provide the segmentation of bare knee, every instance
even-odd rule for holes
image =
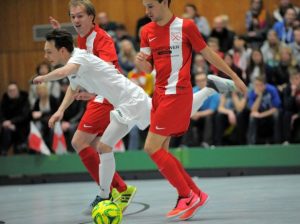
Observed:
[[[89,146],[89,144],[84,140],[75,136],[72,139],[71,143],[73,148],[74,148],[77,153],[78,153],[85,148]]]
[[[103,142],[100,141],[97,145],[97,149],[98,153],[107,153],[112,152],[112,147],[108,145],[103,143]]]

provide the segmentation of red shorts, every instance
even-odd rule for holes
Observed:
[[[150,131],[157,134],[164,136],[179,136],[183,134],[187,131],[189,126],[192,106],[193,96],[191,91],[190,93],[178,95],[160,95],[155,92],[152,101],[151,119],[150,126]]]
[[[90,100],[86,106],[86,110],[83,116],[82,117],[77,129],[81,131],[86,132],[92,134],[97,134],[98,136],[102,136],[105,130],[109,124],[110,122],[110,111],[114,108],[108,101],[104,101],[104,103],[95,102],[94,100]]]

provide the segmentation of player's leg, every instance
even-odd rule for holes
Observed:
[[[199,198],[191,189],[188,185],[176,163],[167,149],[163,148],[163,146],[168,148],[168,144],[170,140],[170,137],[168,137],[156,134],[149,131],[145,144],[145,150],[157,166],[162,175],[169,181],[171,185],[175,187],[179,196],[175,208],[168,212],[167,217],[172,218],[178,216],[182,214],[193,207],[199,202]]]

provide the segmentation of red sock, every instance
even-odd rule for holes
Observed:
[[[186,171],[183,166],[178,160],[175,156],[170,153],[171,156],[176,163],[176,164],[179,169],[185,180],[188,184],[195,194],[199,195],[201,194],[201,190],[195,183],[190,176]]]
[[[159,149],[159,150],[151,155],[151,159],[155,162],[161,174],[177,189],[179,196],[183,197],[187,197],[190,193],[190,189],[188,185],[180,171],[176,163],[170,154],[164,149]]]
[[[100,161],[99,154],[91,147],[87,147],[80,151],[79,154],[78,154],[81,159],[81,160],[84,165],[95,182],[99,185],[99,165]]]
[[[95,151],[92,147],[88,147],[80,151],[79,155],[83,163],[91,176],[95,182],[99,185],[99,166],[100,160],[99,155],[96,150]],[[117,188],[118,191],[121,192],[125,191],[127,188],[127,186],[123,180],[117,172],[116,172],[113,178],[111,188]]]
[[[126,184],[120,175],[116,172],[115,172],[112,182],[112,187],[116,188],[119,192],[122,192],[126,190],[127,189],[127,185]]]

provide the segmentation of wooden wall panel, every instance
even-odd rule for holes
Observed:
[[[32,36],[32,29],[33,25],[42,24],[47,24],[49,15],[53,16],[61,22],[69,22],[68,11],[68,4],[69,0],[0,0],[1,13],[0,18],[0,25],[1,29],[0,34],[0,95],[6,89],[7,83],[11,80],[17,80],[23,89],[27,89],[28,85],[28,81],[34,73],[36,64],[43,60],[43,43],[39,42],[34,42]],[[250,0],[172,0],[172,9],[176,15],[181,16],[185,3],[194,3],[198,8],[200,13],[208,18],[209,22],[212,23],[214,17],[221,14],[227,14],[230,18],[230,24],[239,34],[245,31],[245,13],[248,9]],[[92,0],[96,8],[97,12],[104,11],[108,12],[111,20],[124,23],[131,34],[135,34],[135,27],[137,19],[143,16],[145,11],[141,0]],[[265,6],[271,13],[276,7],[279,0],[264,0]],[[295,4],[300,5],[300,0],[291,0]]]

